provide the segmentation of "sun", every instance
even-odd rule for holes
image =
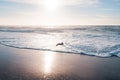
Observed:
[[[42,6],[43,5],[45,9],[50,10],[56,10],[59,6],[60,8],[60,4],[61,6],[60,0],[43,0],[42,2]]]

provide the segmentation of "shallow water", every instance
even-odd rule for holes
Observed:
[[[105,57],[117,56],[120,57],[120,26],[84,26],[74,27],[74,26],[70,28],[58,28],[54,29],[38,28],[27,28],[7,27],[0,27],[0,44],[8,46],[13,47],[24,49],[45,50],[50,51],[61,52],[65,52],[69,54],[74,53],[90,55],[94,56]],[[65,44],[63,45],[56,46],[57,43],[61,43],[62,42]]]

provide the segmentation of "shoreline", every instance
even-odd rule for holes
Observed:
[[[8,45],[0,43],[0,45],[7,47],[9,47],[23,50],[31,50],[35,51],[34,50],[41,51],[45,52],[43,51],[47,52],[46,51],[51,52],[55,53],[54,52],[58,53],[69,54],[69,53],[72,54],[82,55],[95,57],[104,58],[116,57],[120,58],[119,57],[115,55],[109,56],[102,56],[90,55],[83,53],[84,52],[78,53],[70,52],[58,51],[46,49],[40,49],[28,48],[22,48]]]
[[[104,58],[92,56],[83,55],[73,54],[69,54],[57,52],[45,51],[21,49],[14,48],[10,47],[5,47],[7,46],[0,45],[0,80],[39,80],[44,80],[48,79],[51,80],[82,80],[120,80],[120,70],[119,66],[120,64],[120,60],[118,57],[114,57]]]

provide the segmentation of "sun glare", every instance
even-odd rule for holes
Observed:
[[[60,1],[58,0],[43,0],[42,3],[43,6],[48,10],[53,10],[57,9],[60,5]]]
[[[42,18],[41,24],[42,23],[42,25],[47,26],[44,28],[55,28],[57,24],[58,26],[60,22],[59,21],[60,19],[58,15],[60,15],[60,13],[59,13],[61,9],[62,5],[62,0],[40,0],[42,1],[38,0],[37,4],[38,8],[38,12],[36,12],[43,15],[40,17],[39,18],[37,14],[36,19],[38,22],[37,22],[36,22],[38,26],[40,23],[39,22]],[[41,14],[41,7],[43,11]]]

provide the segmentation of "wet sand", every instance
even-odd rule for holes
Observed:
[[[53,52],[45,51],[30,50],[20,49],[9,47],[5,47],[7,46],[0,45],[0,80],[120,80],[120,58],[116,57],[104,58],[90,56],[75,54],[70,54]]]

